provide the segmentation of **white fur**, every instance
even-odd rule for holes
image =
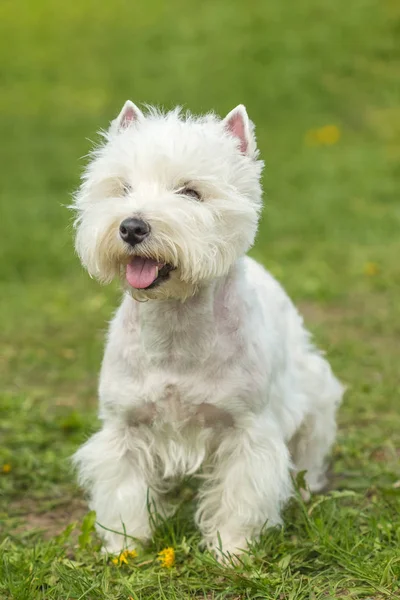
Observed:
[[[238,552],[250,538],[258,536],[264,525],[273,526],[281,523],[281,509],[292,493],[291,470],[306,470],[310,490],[320,490],[325,481],[325,460],[335,437],[335,413],[342,396],[342,387],[333,375],[328,363],[313,346],[298,313],[280,285],[260,265],[244,255],[254,242],[261,205],[260,177],[263,164],[258,160],[253,127],[243,106],[222,121],[212,115],[196,119],[177,110],[163,115],[151,108],[145,116],[131,103],[127,103],[105,137],[105,144],[95,151],[76,197],[78,254],[91,274],[106,282],[121,273],[134,253],[176,266],[169,280],[151,291],[126,289],[123,300],[111,324],[100,377],[100,415],[104,426],[75,455],[81,483],[90,491],[90,504],[102,526],[143,540],[151,536],[148,512],[149,498],[163,514],[170,515],[174,508],[167,503],[165,493],[178,477],[202,471],[196,520],[208,548],[217,549],[219,534],[224,551]],[[151,224],[151,236],[132,250],[118,236],[119,223],[128,216],[141,216]],[[123,535],[100,529],[107,550],[117,552],[125,543]],[[202,194],[202,202],[183,196],[178,190],[189,184]]]

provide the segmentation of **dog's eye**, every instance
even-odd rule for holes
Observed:
[[[124,195],[128,195],[132,190],[132,188],[130,184],[126,182],[122,182],[122,186],[123,192]]]
[[[201,196],[200,195],[197,191],[192,188],[187,187],[183,187],[179,192],[181,194],[199,201],[201,200]]]

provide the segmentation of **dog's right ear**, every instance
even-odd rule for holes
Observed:
[[[129,100],[127,100],[117,118],[112,122],[110,130],[115,133],[120,132],[130,127],[134,123],[144,119],[144,116],[140,109],[132,102]]]
[[[247,155],[253,158],[257,158],[258,152],[256,146],[256,141],[254,133],[254,126],[247,114],[246,108],[242,105],[238,105],[223,119],[222,123],[225,131],[232,136],[238,141],[238,148],[242,154]]]

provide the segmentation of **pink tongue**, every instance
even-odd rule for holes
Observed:
[[[126,278],[130,286],[139,289],[146,288],[152,284],[157,277],[157,267],[160,265],[157,261],[140,257],[134,257],[132,261],[127,265],[126,272]]]

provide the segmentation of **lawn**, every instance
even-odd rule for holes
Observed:
[[[130,1],[1,0],[0,9],[0,195],[1,203],[0,320],[1,344],[0,449],[0,598],[22,600],[256,599],[298,600],[340,598],[400,598],[400,404],[399,381],[400,291],[400,166],[400,4],[395,0],[287,0]],[[264,214],[253,255],[274,273],[296,301],[317,341],[348,388],[340,416],[329,491],[305,505],[295,497],[285,513],[285,527],[265,533],[239,565],[228,568],[197,548],[199,537],[191,522],[196,481],[184,482],[181,507],[174,519],[166,523],[155,517],[154,541],[125,563],[116,565],[101,553],[85,503],[71,470],[69,457],[96,427],[96,385],[105,331],[120,296],[117,284],[103,289],[83,272],[73,252],[71,218],[67,207],[97,130],[114,117],[126,99],[171,107],[178,103],[197,113],[213,109],[222,115],[242,101],[256,124],[260,149],[266,162]],[[175,566],[164,567],[157,554],[168,546],[175,549]]]

